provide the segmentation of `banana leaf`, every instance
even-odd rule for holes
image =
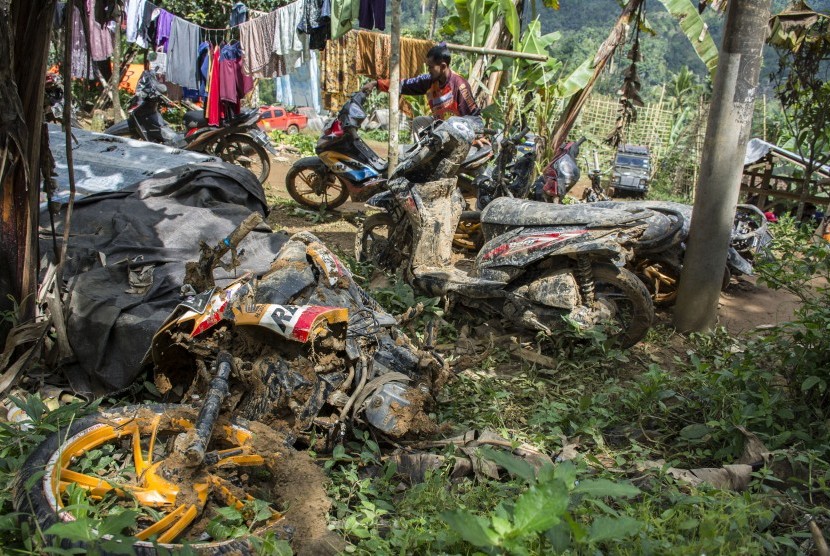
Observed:
[[[594,71],[592,62],[592,58],[588,58],[568,76],[560,81],[557,85],[556,90],[556,96],[563,98],[569,98],[584,88],[592,77]]]
[[[679,21],[681,29],[689,40],[699,57],[703,61],[713,79],[718,60],[718,49],[698,12],[698,8],[692,4],[691,0],[660,0],[670,14]]]
[[[519,17],[514,0],[500,0],[501,10],[504,12],[505,24],[512,37],[513,50],[517,50],[519,46],[521,29]]]

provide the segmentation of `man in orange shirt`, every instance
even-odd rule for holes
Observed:
[[[428,68],[428,73],[401,81],[401,95],[426,95],[431,111],[436,118],[445,119],[451,116],[478,116],[481,112],[474,99],[470,85],[463,77],[450,70],[451,55],[445,43],[441,43],[428,50],[426,61]],[[362,88],[362,92],[369,93],[376,87],[381,91],[388,92],[389,84],[389,79],[382,79],[375,81],[370,81]]]

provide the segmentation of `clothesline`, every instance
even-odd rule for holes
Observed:
[[[224,28],[212,28],[203,26],[192,22],[182,17],[172,13],[172,15],[192,25],[194,25],[205,31],[228,31],[238,27],[246,22],[228,26]],[[248,12],[254,13],[259,17],[267,16],[277,11],[300,1],[302,0],[295,0],[276,8],[270,12],[264,12],[248,8]],[[156,9],[167,9],[148,1],[145,3],[152,5]],[[233,4],[221,3],[225,5],[233,6]]]

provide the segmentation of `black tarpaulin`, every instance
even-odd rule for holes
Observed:
[[[150,345],[152,335],[180,301],[186,262],[198,260],[200,240],[214,246],[255,210],[265,215],[267,207],[262,187],[249,171],[223,163],[204,163],[168,170],[120,190],[86,197],[76,204],[73,212],[67,263],[64,273],[70,292],[68,315],[68,337],[78,362],[66,371],[72,387],[79,392],[95,395],[111,394],[130,386],[139,374],[141,362]],[[234,274],[216,269],[217,286],[224,284],[246,271],[265,272],[286,239],[286,234],[272,232],[264,225],[252,232],[240,245],[240,265]],[[53,258],[51,232],[42,232],[41,251],[49,258]],[[48,215],[43,215],[40,222],[49,222]],[[56,221],[63,222],[63,212]]]

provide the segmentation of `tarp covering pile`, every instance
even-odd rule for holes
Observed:
[[[129,387],[139,375],[141,362],[150,345],[152,335],[180,301],[186,262],[198,260],[201,240],[212,246],[225,237],[254,210],[266,214],[267,206],[262,187],[250,171],[220,162],[207,162],[168,170],[116,191],[87,196],[76,204],[73,211],[67,265],[63,275],[69,285],[68,338],[79,362],[67,372],[72,388],[79,392],[96,395],[111,394]],[[274,234],[264,226],[255,230],[240,245],[238,275],[245,271],[264,272],[286,239],[285,234]],[[52,259],[52,234],[43,234],[40,251]],[[235,274],[216,269],[217,285],[226,284]],[[42,222],[48,222],[48,215],[42,215]]]

